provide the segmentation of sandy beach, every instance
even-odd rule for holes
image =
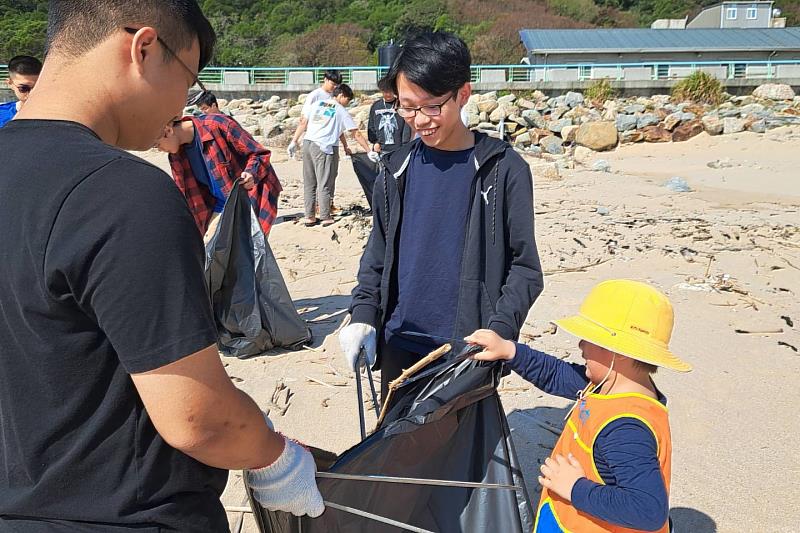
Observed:
[[[563,332],[555,333],[548,321],[575,312],[590,287],[604,278],[632,278],[655,284],[671,298],[677,315],[671,348],[695,366],[686,376],[660,370],[654,379],[669,400],[674,450],[670,504],[676,532],[797,532],[800,512],[790,503],[800,499],[800,468],[796,440],[800,432],[795,381],[800,365],[800,127],[784,127],[760,135],[747,132],[713,138],[704,133],[684,143],[627,145],[609,153],[596,153],[573,170],[563,171],[560,179],[535,179],[536,234],[545,277],[545,290],[529,314],[520,340],[572,361],[580,361],[577,341]],[[280,351],[250,360],[223,359],[232,380],[268,410],[278,430],[298,440],[339,453],[359,441],[354,377],[345,369],[335,333],[345,318],[360,256],[372,222],[358,210],[367,206],[349,160],[341,160],[335,204],[351,213],[329,228],[307,228],[289,219],[302,212],[301,162],[288,160],[283,149],[275,149],[273,164],[284,186],[279,213],[282,218],[271,233],[270,242],[296,306],[313,330],[314,340],[309,348],[295,352]],[[537,466],[549,455],[561,425],[568,402],[545,395],[514,374],[505,379],[500,390],[534,505],[538,502]],[[224,498],[226,506],[243,506],[242,473],[232,471]],[[257,531],[249,513],[230,512],[233,531],[243,519],[242,531]],[[673,176],[685,180],[692,192],[675,192],[664,186]],[[166,156],[150,151],[143,156],[167,170]],[[590,171],[598,158],[608,161],[611,172]]]

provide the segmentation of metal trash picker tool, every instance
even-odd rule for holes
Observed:
[[[361,437],[362,440],[366,439],[366,427],[363,400],[363,396],[360,369],[363,362],[366,370],[370,387],[374,409],[377,417],[380,413],[380,407],[377,400],[377,396],[371,369],[366,359],[366,355],[363,348],[361,348],[358,356],[356,368],[356,380],[357,398]]]

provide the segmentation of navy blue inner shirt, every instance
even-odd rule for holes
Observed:
[[[205,186],[216,200],[213,213],[222,213],[226,200],[225,195],[211,175],[209,171],[203,154],[201,142],[196,128],[195,128],[192,142],[183,146],[190,163],[193,174],[199,183]]]
[[[476,173],[472,148],[460,151],[441,151],[422,145],[412,156],[406,175],[398,257],[398,300],[386,325],[385,341],[393,347],[422,354],[441,343],[426,343],[400,336],[400,332],[411,331],[446,337],[453,337],[465,234],[465,222],[468,212],[472,182]]]

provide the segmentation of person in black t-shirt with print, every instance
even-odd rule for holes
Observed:
[[[205,285],[203,244],[185,201],[167,174],[122,149],[145,150],[152,146],[170,120],[182,111],[188,89],[212,54],[215,34],[194,0],[51,0],[49,4],[48,55],[36,88],[15,120],[0,131],[0,247],[3,267],[0,292],[0,530],[25,533],[138,531],[228,532],[228,523],[220,499],[230,469],[250,469],[245,478],[264,507],[318,516],[325,508],[316,486],[314,462],[309,452],[272,431],[255,401],[232,385],[216,350],[216,328]]]
[[[384,77],[378,81],[378,87],[382,94],[382,98],[374,102],[370,108],[367,131],[368,140],[372,151],[382,154],[391,153],[401,145],[410,141],[413,136],[413,131],[403,118],[398,115],[395,109],[396,105],[396,96],[388,79]]]

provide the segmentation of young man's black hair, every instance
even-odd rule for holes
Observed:
[[[334,90],[331,97],[336,97],[342,95],[349,99],[354,99],[354,94],[351,88],[346,84],[339,84]]]
[[[377,85],[379,91],[390,91],[394,92],[396,90],[392,86],[392,84],[388,78],[389,77],[384,77],[378,80]]]
[[[197,107],[204,106],[212,106],[217,105],[218,107],[218,102],[216,96],[209,91],[204,92],[196,103]]]
[[[60,53],[77,57],[99,44],[114,32],[128,26],[151,26],[159,32],[159,36],[173,52],[190,49],[195,38],[199,39],[200,54],[199,69],[205,68],[211,58],[216,40],[215,32],[194,0],[51,0],[48,9],[47,51],[56,50]],[[166,54],[167,60],[173,60],[170,54]]]
[[[471,80],[471,56],[468,48],[464,41],[452,34],[444,32],[426,32],[410,38],[403,46],[386,77],[393,91],[397,94],[397,78],[401,73],[410,81],[434,96],[441,96],[458,90]]]
[[[42,65],[41,61],[34,57],[25,55],[18,55],[11,59],[8,64],[8,73],[26,76],[37,76],[41,73]]]
[[[324,72],[324,78],[330,80],[337,85],[341,84],[343,80],[342,75],[339,70],[329,69]]]

